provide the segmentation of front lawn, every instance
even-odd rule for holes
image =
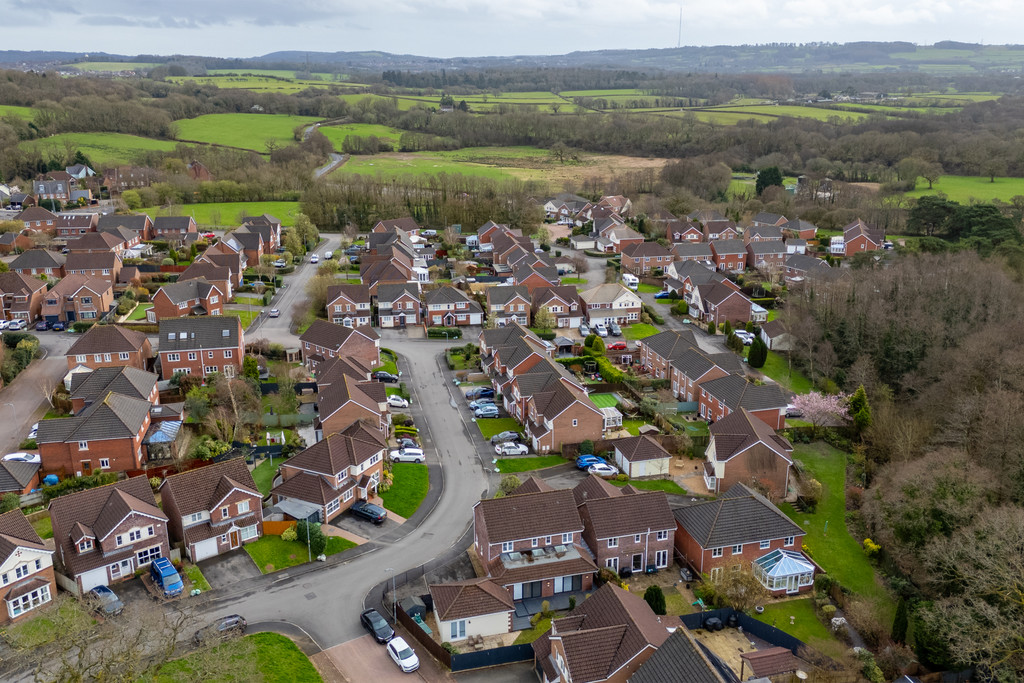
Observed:
[[[357,547],[356,543],[345,538],[337,536],[328,536],[327,543],[324,553],[328,557],[352,548]]]
[[[521,631],[517,637],[513,642],[513,645],[526,644],[532,643],[549,630],[551,625],[551,618],[539,619],[535,627]]]
[[[138,304],[127,317],[126,321],[137,321],[146,319],[146,312],[153,306],[150,302],[149,304]]]
[[[637,489],[650,491],[659,490],[669,494],[682,495],[686,495],[687,491],[673,481],[668,479],[655,479],[653,480],[632,480],[623,482],[611,480],[611,484],[622,487],[628,484]]]
[[[585,278],[577,277],[562,277],[560,281],[562,285],[583,285],[587,284],[587,280]]]
[[[269,459],[265,460],[252,471],[253,478],[261,494],[264,496],[268,495],[272,487],[273,481],[279,466],[284,460],[284,458],[278,458],[273,461]]]
[[[638,287],[638,293],[643,293],[654,294],[659,292],[663,290],[663,287],[658,286],[646,283],[640,283]]]
[[[252,558],[262,573],[269,573],[305,563],[309,560],[309,551],[305,543],[298,541],[285,541],[278,535],[266,535],[261,538],[244,546],[245,550]]]
[[[406,463],[392,463],[392,469],[394,480],[390,488],[386,491],[379,493],[385,508],[406,519],[412,516],[419,507],[429,491],[428,469],[426,464]]]
[[[51,516],[47,515],[39,518],[39,519],[32,521],[32,525],[39,537],[44,540],[46,539],[53,538],[52,521]]]
[[[42,608],[32,617],[6,628],[6,640],[17,649],[32,649],[57,640],[63,632],[76,631],[94,624],[96,620],[86,609],[84,604],[74,599],[56,599],[53,604]]]
[[[397,376],[398,375],[398,371],[396,359],[394,355],[386,351],[382,351],[380,354],[382,365],[373,370],[382,370]]]
[[[810,392],[813,388],[811,381],[796,369],[790,370],[789,363],[786,357],[769,350],[767,354],[767,361],[760,371],[783,386],[798,394],[804,394]]]
[[[625,338],[629,340],[639,340],[658,333],[658,329],[652,325],[645,323],[636,323],[622,328]]]
[[[244,309],[240,310],[222,309],[222,315],[239,317],[240,318],[243,329],[247,329],[260,314],[260,309]]]
[[[495,466],[502,474],[523,472],[537,470],[555,466],[569,462],[564,458],[557,455],[552,456],[518,457],[501,459]]]
[[[475,420],[484,439],[489,441],[492,436],[505,431],[514,431],[522,433],[522,428],[518,422],[513,418],[484,418]]]
[[[239,671],[248,671],[252,666],[251,658],[255,655],[255,668],[264,683],[322,683],[322,678],[306,655],[288,638],[279,634],[266,632],[230,640],[216,647],[217,659],[237,663]],[[193,666],[204,666],[203,660],[209,655],[199,652],[170,662],[163,666],[155,679],[157,683],[171,683],[182,680],[193,680],[200,673]],[[216,681],[232,681],[237,680],[234,676],[226,676]]]
[[[816,616],[811,597],[766,605],[763,614],[750,614],[760,621],[773,626],[797,638],[812,647],[831,657],[840,657],[847,649]],[[791,626],[790,616],[795,617]]]
[[[211,586],[205,578],[198,566],[194,565],[187,565],[184,570],[184,572],[191,582],[193,587],[202,591],[206,592],[211,590]]]

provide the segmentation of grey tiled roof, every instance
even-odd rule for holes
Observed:
[[[90,253],[74,252],[68,254],[65,265],[66,271],[71,272],[81,270],[99,270],[108,269],[113,270],[120,259],[116,253],[108,251],[106,252],[94,252]]]
[[[780,240],[766,240],[764,241],[751,242],[748,246],[750,252],[756,255],[761,254],[782,254],[786,253],[787,249],[786,245]]]
[[[125,215],[113,215],[100,216],[98,224],[98,231],[107,228],[125,227],[136,232],[140,232],[144,230],[147,222],[151,223],[151,220],[147,214]]]
[[[157,382],[157,375],[131,366],[123,367],[106,367],[97,369],[87,373],[75,373],[72,377],[70,398],[81,398],[87,402],[91,402],[106,395],[110,391],[140,399],[148,399]]]
[[[161,352],[203,349],[233,348],[239,345],[242,332],[240,320],[237,316],[205,316],[201,317],[186,317],[161,320],[159,324],[159,348]]]
[[[151,403],[147,400],[140,399],[108,391],[107,395],[97,400],[74,417],[43,420],[39,423],[37,443],[53,443],[128,438],[141,434],[142,426],[149,414]]]
[[[299,338],[302,343],[307,342],[325,348],[337,351],[341,349],[353,335],[362,335],[372,340],[379,339],[379,335],[370,326],[363,326],[352,328],[322,320],[315,320]]]
[[[647,659],[629,679],[629,683],[727,683],[726,679],[720,674],[686,627],[676,629],[651,657]]]
[[[159,291],[163,293],[172,304],[176,304],[195,299],[205,299],[211,296],[215,288],[218,293],[219,289],[202,277],[199,278],[180,281],[161,287]],[[220,292],[221,296],[225,293]]]
[[[734,374],[703,383],[700,387],[716,398],[720,400],[733,411],[743,408],[752,411],[780,408],[784,408],[789,402],[780,387],[776,384],[758,385],[748,381],[742,376]]]
[[[719,255],[730,254],[743,254],[746,250],[743,241],[738,239],[729,239],[725,240],[715,240],[710,243],[715,253]]]
[[[652,352],[670,361],[675,358],[681,356],[690,349],[698,347],[696,340],[695,333],[689,330],[681,331],[667,330],[642,339],[642,344]]]
[[[666,450],[655,440],[646,434],[638,436],[629,437],[615,441],[615,449],[622,453],[626,460],[633,462],[670,458],[671,454]]]
[[[705,549],[804,535],[803,529],[762,496],[741,483],[732,485],[718,500],[699,503],[674,510],[673,513],[679,525],[683,528]]]
[[[23,269],[42,268],[58,268],[65,264],[66,259],[64,255],[44,249],[29,249],[16,257],[9,265],[10,270],[15,271]]]
[[[154,228],[162,230],[172,230],[186,232],[192,223],[191,217],[185,216],[163,216],[154,218]]]
[[[684,258],[705,257],[710,259],[712,255],[710,244],[703,242],[681,242],[673,244],[672,251],[679,257]]]
[[[531,300],[528,287],[520,285],[508,285],[502,286],[491,287],[487,289],[487,300],[490,305],[506,305],[517,297],[522,298],[528,305]]]
[[[29,483],[41,467],[40,463],[34,463],[18,461],[0,461],[0,494],[7,492],[14,491],[21,492]]]
[[[377,292],[377,298],[378,302],[387,302],[392,303],[404,294],[408,294],[415,299],[419,300],[419,287],[417,283],[407,283],[398,284],[383,284],[378,287]]]
[[[108,231],[88,233],[72,240],[68,240],[67,247],[70,252],[94,250],[110,250],[124,242],[120,237]]]
[[[752,218],[752,223],[764,223],[773,226],[781,222],[785,222],[786,217],[782,215],[768,212],[760,212]]]
[[[622,249],[622,254],[631,257],[636,258],[660,256],[670,256],[671,252],[660,244],[656,242],[642,242],[628,245]]]
[[[675,530],[675,522],[664,491],[645,491],[627,495],[622,495],[603,498],[589,499],[580,506],[580,512],[585,525],[589,527],[598,540],[644,533],[648,531]]]
[[[810,272],[817,269],[831,268],[824,260],[811,256],[803,254],[793,254],[788,256],[785,262],[785,267],[804,272]]]

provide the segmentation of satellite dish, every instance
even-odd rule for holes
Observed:
[[[808,674],[805,672],[801,670],[796,670],[795,675],[799,680],[803,681],[808,679]]]

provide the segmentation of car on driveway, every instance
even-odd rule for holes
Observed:
[[[521,437],[520,433],[513,431],[504,431],[494,435],[490,438],[490,442],[493,444],[518,441]]]
[[[606,326],[602,323],[598,323],[594,326],[593,331],[594,333],[603,338],[608,336],[608,330]]]
[[[416,671],[419,667],[420,663],[416,654],[403,638],[396,636],[387,643],[387,649],[390,656],[403,672],[408,673]]]
[[[202,237],[207,240],[216,238],[216,234],[212,232],[204,232],[206,233],[202,233]]]
[[[30,429],[30,431],[26,438],[29,440],[35,440],[37,436],[39,424],[38,422],[34,423]]]
[[[3,456],[2,460],[5,461],[26,462],[38,464],[42,462],[39,454],[23,452],[15,452]]]
[[[495,445],[495,452],[499,455],[509,456],[524,455],[529,453],[529,447],[522,443],[506,442]]]
[[[181,594],[184,589],[184,585],[178,573],[169,559],[163,557],[159,557],[150,563],[150,574],[154,583],[162,592],[165,597],[170,598]]]
[[[327,260],[331,260],[333,257],[333,252],[329,250],[324,253],[324,259]]]
[[[803,417],[803,412],[798,407],[793,404],[788,404],[786,408],[785,416],[791,418],[798,418]],[[3,459],[7,459],[6,457]]]
[[[670,290],[664,290],[655,294],[654,297],[656,299],[666,299],[670,298],[673,292]]]
[[[8,329],[12,331],[24,330],[27,326],[27,324],[24,320],[18,319],[9,322]]]
[[[247,621],[241,616],[236,614],[222,617],[207,626],[196,631],[193,638],[194,643],[199,644],[208,641],[225,639],[236,634],[244,634],[247,626]]]
[[[351,506],[350,511],[357,516],[364,518],[378,525],[383,523],[387,517],[387,511],[381,507],[363,500],[358,500]]]
[[[273,262],[273,266],[276,268],[283,268],[287,266],[287,262],[283,259],[278,259]]]
[[[0,330],[4,330],[9,328],[8,327],[11,322],[5,319],[0,320]]]
[[[51,323],[44,320],[39,320],[35,325],[34,329],[37,331],[46,331],[51,327]]]
[[[471,401],[468,406],[471,410],[475,410],[486,405],[494,405],[494,398],[481,398]]]
[[[589,335],[591,331],[589,325],[585,322],[581,322],[579,326],[579,331],[581,336],[585,337]]]
[[[617,342],[613,342],[608,344],[606,348],[610,350],[627,350],[627,345],[625,341],[619,341]]]
[[[619,474],[619,470],[615,466],[605,463],[598,463],[589,466],[586,471],[590,474],[594,474],[603,478],[608,478],[616,476]]]
[[[416,441],[410,438],[406,437],[400,437],[397,439],[399,448],[420,448]]]
[[[499,411],[496,405],[484,405],[474,411],[475,418],[495,418],[499,417]]]
[[[345,249],[344,254],[351,256],[359,256],[362,252],[362,248],[356,244]]]
[[[388,383],[398,383],[398,377],[386,371],[375,371],[371,374],[371,378],[381,382]]]
[[[472,400],[482,398],[493,398],[495,395],[494,389],[490,387],[477,387],[469,390],[465,395],[467,399]]]
[[[67,328],[66,323],[62,321],[57,321],[52,324],[51,331],[65,331]]]
[[[591,466],[597,464],[606,464],[605,460],[595,455],[589,454],[585,454],[577,457],[575,463],[577,468],[581,470],[585,470]]]
[[[370,609],[361,613],[360,618],[361,623],[374,637],[378,643],[385,643],[391,640],[395,635],[394,629],[381,614],[374,609]]]
[[[310,263],[313,264],[317,264],[319,261],[319,257],[317,254],[313,254],[310,258]]]
[[[608,324],[608,328],[611,335],[617,337],[622,336],[622,329],[616,322],[612,321]]]
[[[425,455],[422,449],[414,448],[402,448],[390,452],[389,457],[392,462],[404,462],[423,463],[425,459]]]
[[[124,605],[115,593],[108,587],[103,585],[99,585],[90,590],[88,594],[88,598],[94,605],[95,610],[105,616],[116,616],[122,612]]]
[[[397,408],[409,408],[409,402],[401,396],[395,395],[389,395],[387,398],[387,404],[392,407]]]

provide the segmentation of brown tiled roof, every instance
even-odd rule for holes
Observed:
[[[255,514],[251,514],[246,516],[238,518],[233,518],[229,521],[221,525],[213,525],[207,522],[190,526],[185,528],[183,534],[183,539],[186,545],[191,545],[216,536],[224,534],[233,526],[240,528],[248,527],[259,522],[259,517]]]
[[[571,490],[554,490],[543,492],[483,500],[476,504],[480,507],[488,538],[491,544],[571,532],[581,532],[583,528]]]
[[[73,253],[77,251],[88,250],[111,250],[125,241],[119,235],[109,232],[94,232],[83,235],[79,238],[67,241],[67,247],[69,251]]]
[[[2,595],[2,599],[9,602],[17,598],[28,594],[44,586],[50,585],[50,580],[43,577],[35,577],[23,583],[19,583],[11,587],[6,593]]]
[[[353,401],[365,408],[379,415],[381,414],[379,397],[371,396],[369,392],[373,391],[366,382],[360,382],[347,375],[340,375],[328,385],[318,389],[317,405],[321,421],[326,419],[347,403]]]
[[[140,399],[148,399],[157,382],[157,375],[131,366],[99,368],[87,373],[82,372],[73,374],[71,385],[71,399],[79,398],[89,402],[105,396],[110,391]]]
[[[333,477],[337,474],[366,461],[374,455],[383,452],[387,446],[386,439],[380,431],[357,422],[340,432],[332,434],[290,458],[287,462],[288,466]]]
[[[343,296],[348,300],[354,303],[370,303],[370,295],[368,286],[364,284],[346,284],[344,285],[333,285],[327,288],[326,300],[329,307],[336,299]]]
[[[759,442],[763,443],[788,461],[792,461],[789,455],[793,450],[792,445],[783,437],[776,434],[774,430],[760,419],[752,415],[743,407],[711,425],[709,429],[716,442],[715,454],[717,461],[724,461]]]
[[[120,260],[119,256],[112,252],[92,252],[90,253],[75,252],[68,254],[64,269],[69,272],[79,270],[94,270],[113,269]]]
[[[351,479],[347,479],[342,487],[335,489],[325,480],[323,476],[310,474],[303,472],[293,476],[272,489],[271,493],[276,496],[287,498],[293,498],[324,506],[330,501],[336,499],[346,490],[355,487],[355,482]]]
[[[153,222],[147,214],[122,215],[113,214],[111,215],[100,216],[97,229],[102,230],[109,228],[125,227],[136,232],[140,232],[144,230],[147,224],[151,224]]]
[[[532,493],[546,492],[555,490],[554,488],[538,477],[531,475],[519,486],[510,492],[508,495],[522,495]]]
[[[112,325],[94,325],[71,346],[66,355],[71,356],[99,353],[132,352],[140,350],[143,343],[147,338],[145,333]]]
[[[23,210],[16,215],[13,220],[22,221],[44,221],[51,220],[56,221],[57,216],[48,210],[41,207],[33,206]]]
[[[674,530],[676,525],[664,491],[644,491],[613,497],[591,499],[579,507],[585,525],[591,529],[598,540],[642,533],[649,531]]]
[[[104,279],[80,274],[69,274],[61,280],[49,290],[47,298],[56,298],[59,304],[64,305],[64,297],[73,295],[84,287],[95,294],[100,295],[112,289],[112,285]]]
[[[179,275],[178,281],[185,281],[193,279],[203,278],[209,281],[222,281],[230,279],[231,272],[229,267],[206,262],[199,262],[195,262]]]
[[[657,242],[642,242],[628,245],[622,249],[622,254],[634,258],[638,258],[660,256],[672,256],[671,252]]]
[[[18,461],[0,461],[0,494],[8,492],[21,492],[32,480],[41,467],[40,463],[34,463]]]
[[[589,475],[572,489],[574,499],[577,505],[581,505],[587,501],[590,500],[621,496],[622,492],[620,488],[595,475]]]
[[[99,398],[76,416],[40,421],[37,439],[38,443],[53,443],[128,438],[138,435],[149,413],[151,405],[149,401],[128,396],[109,391],[104,397]]]
[[[572,556],[560,561],[537,563],[527,563],[512,567],[506,567],[500,559],[494,562],[490,568],[490,574],[493,580],[503,586],[519,583],[526,583],[564,576],[585,575],[599,571],[587,552],[575,547],[577,552],[572,553]]]
[[[411,231],[418,230],[419,226],[415,219],[411,217],[403,217],[401,218],[380,220],[374,227],[380,225],[387,229],[393,229],[397,228],[408,232]]]
[[[368,380],[371,369],[360,360],[350,356],[340,356],[329,359],[317,366],[317,381],[318,387],[325,387],[336,381],[340,380],[342,376],[347,376],[360,381]]]
[[[802,667],[802,660],[795,656],[789,649],[782,647],[774,647],[763,650],[741,653],[740,657],[748,663],[754,676],[767,678],[783,674],[792,673]]]
[[[258,497],[262,497],[243,458],[235,458],[167,477],[161,486],[162,496],[170,496],[175,500],[179,512],[183,515],[189,515],[201,511],[211,511],[233,488],[238,487]]]
[[[0,515],[0,564],[4,563],[18,547],[24,547],[44,551],[48,550],[21,509],[15,509]]]
[[[322,320],[315,320],[299,338],[302,343],[306,342],[338,352],[353,335],[360,334],[372,340],[379,340],[379,336],[370,326],[363,326],[352,328]]]
[[[430,585],[429,589],[432,597],[435,611],[439,620],[463,619],[503,612],[513,611],[515,607],[507,590],[486,578],[477,578],[469,580]]]
[[[648,435],[642,435],[622,439],[615,441],[615,448],[621,452],[627,461],[634,462],[670,458],[671,454],[661,446],[658,442]]]
[[[804,530],[764,497],[742,484],[738,483],[731,486],[718,500],[699,503],[674,510],[673,514],[679,526],[686,530],[702,548],[706,549],[804,535]]]

